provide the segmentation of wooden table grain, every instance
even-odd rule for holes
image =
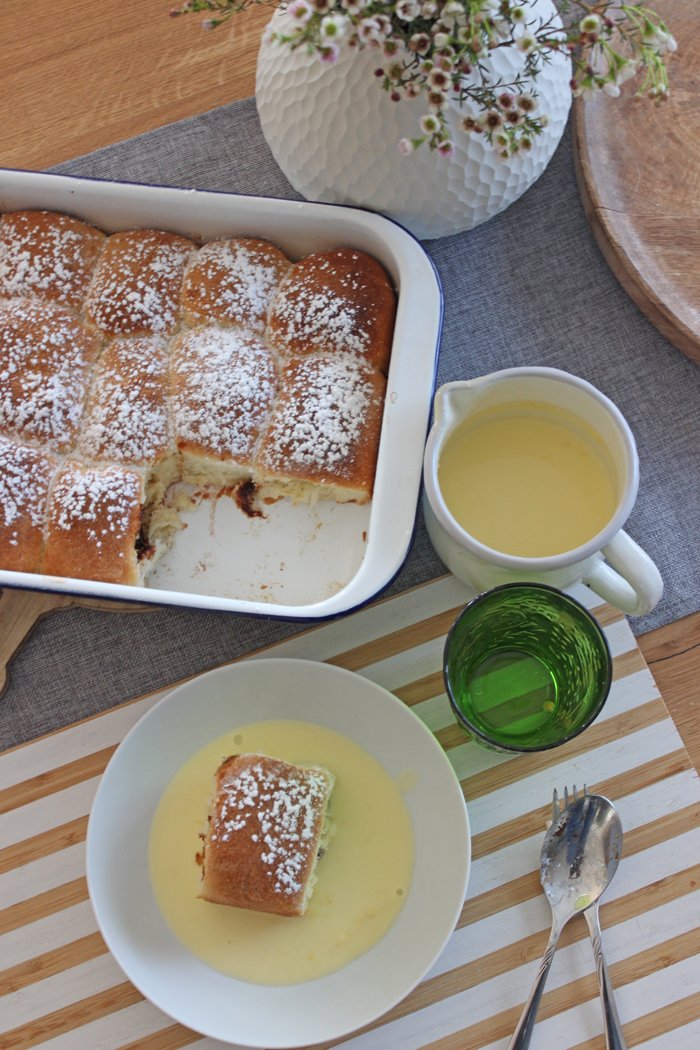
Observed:
[[[168,0],[101,0],[61,0],[60,4],[41,3],[30,8],[20,0],[4,0],[0,7],[0,68],[3,74],[0,95],[0,166],[40,170],[76,156],[254,93],[254,73],[259,34],[272,9],[261,3],[214,32],[202,31],[198,15],[170,18]],[[642,636],[638,641],[695,765],[700,770],[700,612]]]
[[[620,123],[605,118],[608,100],[602,96],[578,100],[573,108],[578,180],[589,223],[606,260],[628,294],[649,319],[671,342],[700,365],[700,271],[696,263],[700,249],[700,197],[697,190],[700,173],[700,155],[695,147],[700,131],[700,111],[695,100],[700,62],[700,24],[696,0],[655,0],[654,7],[661,12],[681,43],[670,63],[670,98],[660,106],[641,105],[635,97],[636,84],[629,82],[615,104]]]

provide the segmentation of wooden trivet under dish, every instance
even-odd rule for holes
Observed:
[[[156,606],[133,602],[119,602],[108,600],[88,599],[78,596],[10,589],[0,590],[0,697],[8,685],[11,662],[25,641],[43,617],[53,612],[79,607],[111,612],[146,612],[154,610]]]

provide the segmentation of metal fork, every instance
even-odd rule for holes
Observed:
[[[627,1045],[624,1038],[614,999],[613,990],[603,952],[599,914],[599,902],[597,900],[583,911],[592,942],[602,1005],[606,1046],[606,1050],[627,1050]],[[563,807],[561,807],[558,792],[554,788],[552,806],[552,817],[555,821],[561,812],[567,808],[578,797],[575,784],[571,796],[565,786],[564,790]],[[584,784],[581,798],[589,793]]]

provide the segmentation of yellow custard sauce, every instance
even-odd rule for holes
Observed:
[[[545,403],[518,401],[477,412],[455,429],[441,454],[438,466],[438,483],[448,509],[463,529],[481,543],[503,553],[524,557],[545,557],[573,550],[593,538],[611,520],[619,500],[611,458],[599,436],[573,414]]]
[[[247,724],[218,738],[196,753],[174,777],[159,802],[151,827],[149,858],[151,880],[156,900],[171,929],[190,951],[211,967],[230,976],[260,984],[283,985],[314,979],[337,970],[372,947],[388,931],[406,899],[412,876],[414,848],[410,816],[402,796],[403,774],[394,782],[378,761],[349,738],[322,726],[302,721],[272,721]],[[264,753],[298,765],[323,765],[337,776],[329,810],[336,830],[316,870],[318,878],[306,915],[293,919],[209,903],[198,898],[201,869],[196,861],[218,764],[230,753]]]

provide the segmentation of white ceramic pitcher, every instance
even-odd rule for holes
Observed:
[[[622,528],[634,505],[639,483],[638,455],[632,432],[621,412],[603,393],[581,378],[559,370],[542,367],[525,367],[502,370],[470,381],[448,383],[437,390],[434,402],[434,422],[428,437],[424,458],[424,515],[429,536],[439,557],[455,577],[481,590],[515,580],[539,581],[563,589],[582,581],[606,601],[632,616],[646,615],[658,602],[664,585],[656,565]],[[605,527],[589,541],[573,550],[545,557],[521,557],[500,552],[485,546],[462,528],[446,506],[438,482],[438,460],[447,438],[471,413],[514,401],[544,401],[580,417],[588,427],[593,428],[607,447],[616,472],[619,497],[615,511]]]

